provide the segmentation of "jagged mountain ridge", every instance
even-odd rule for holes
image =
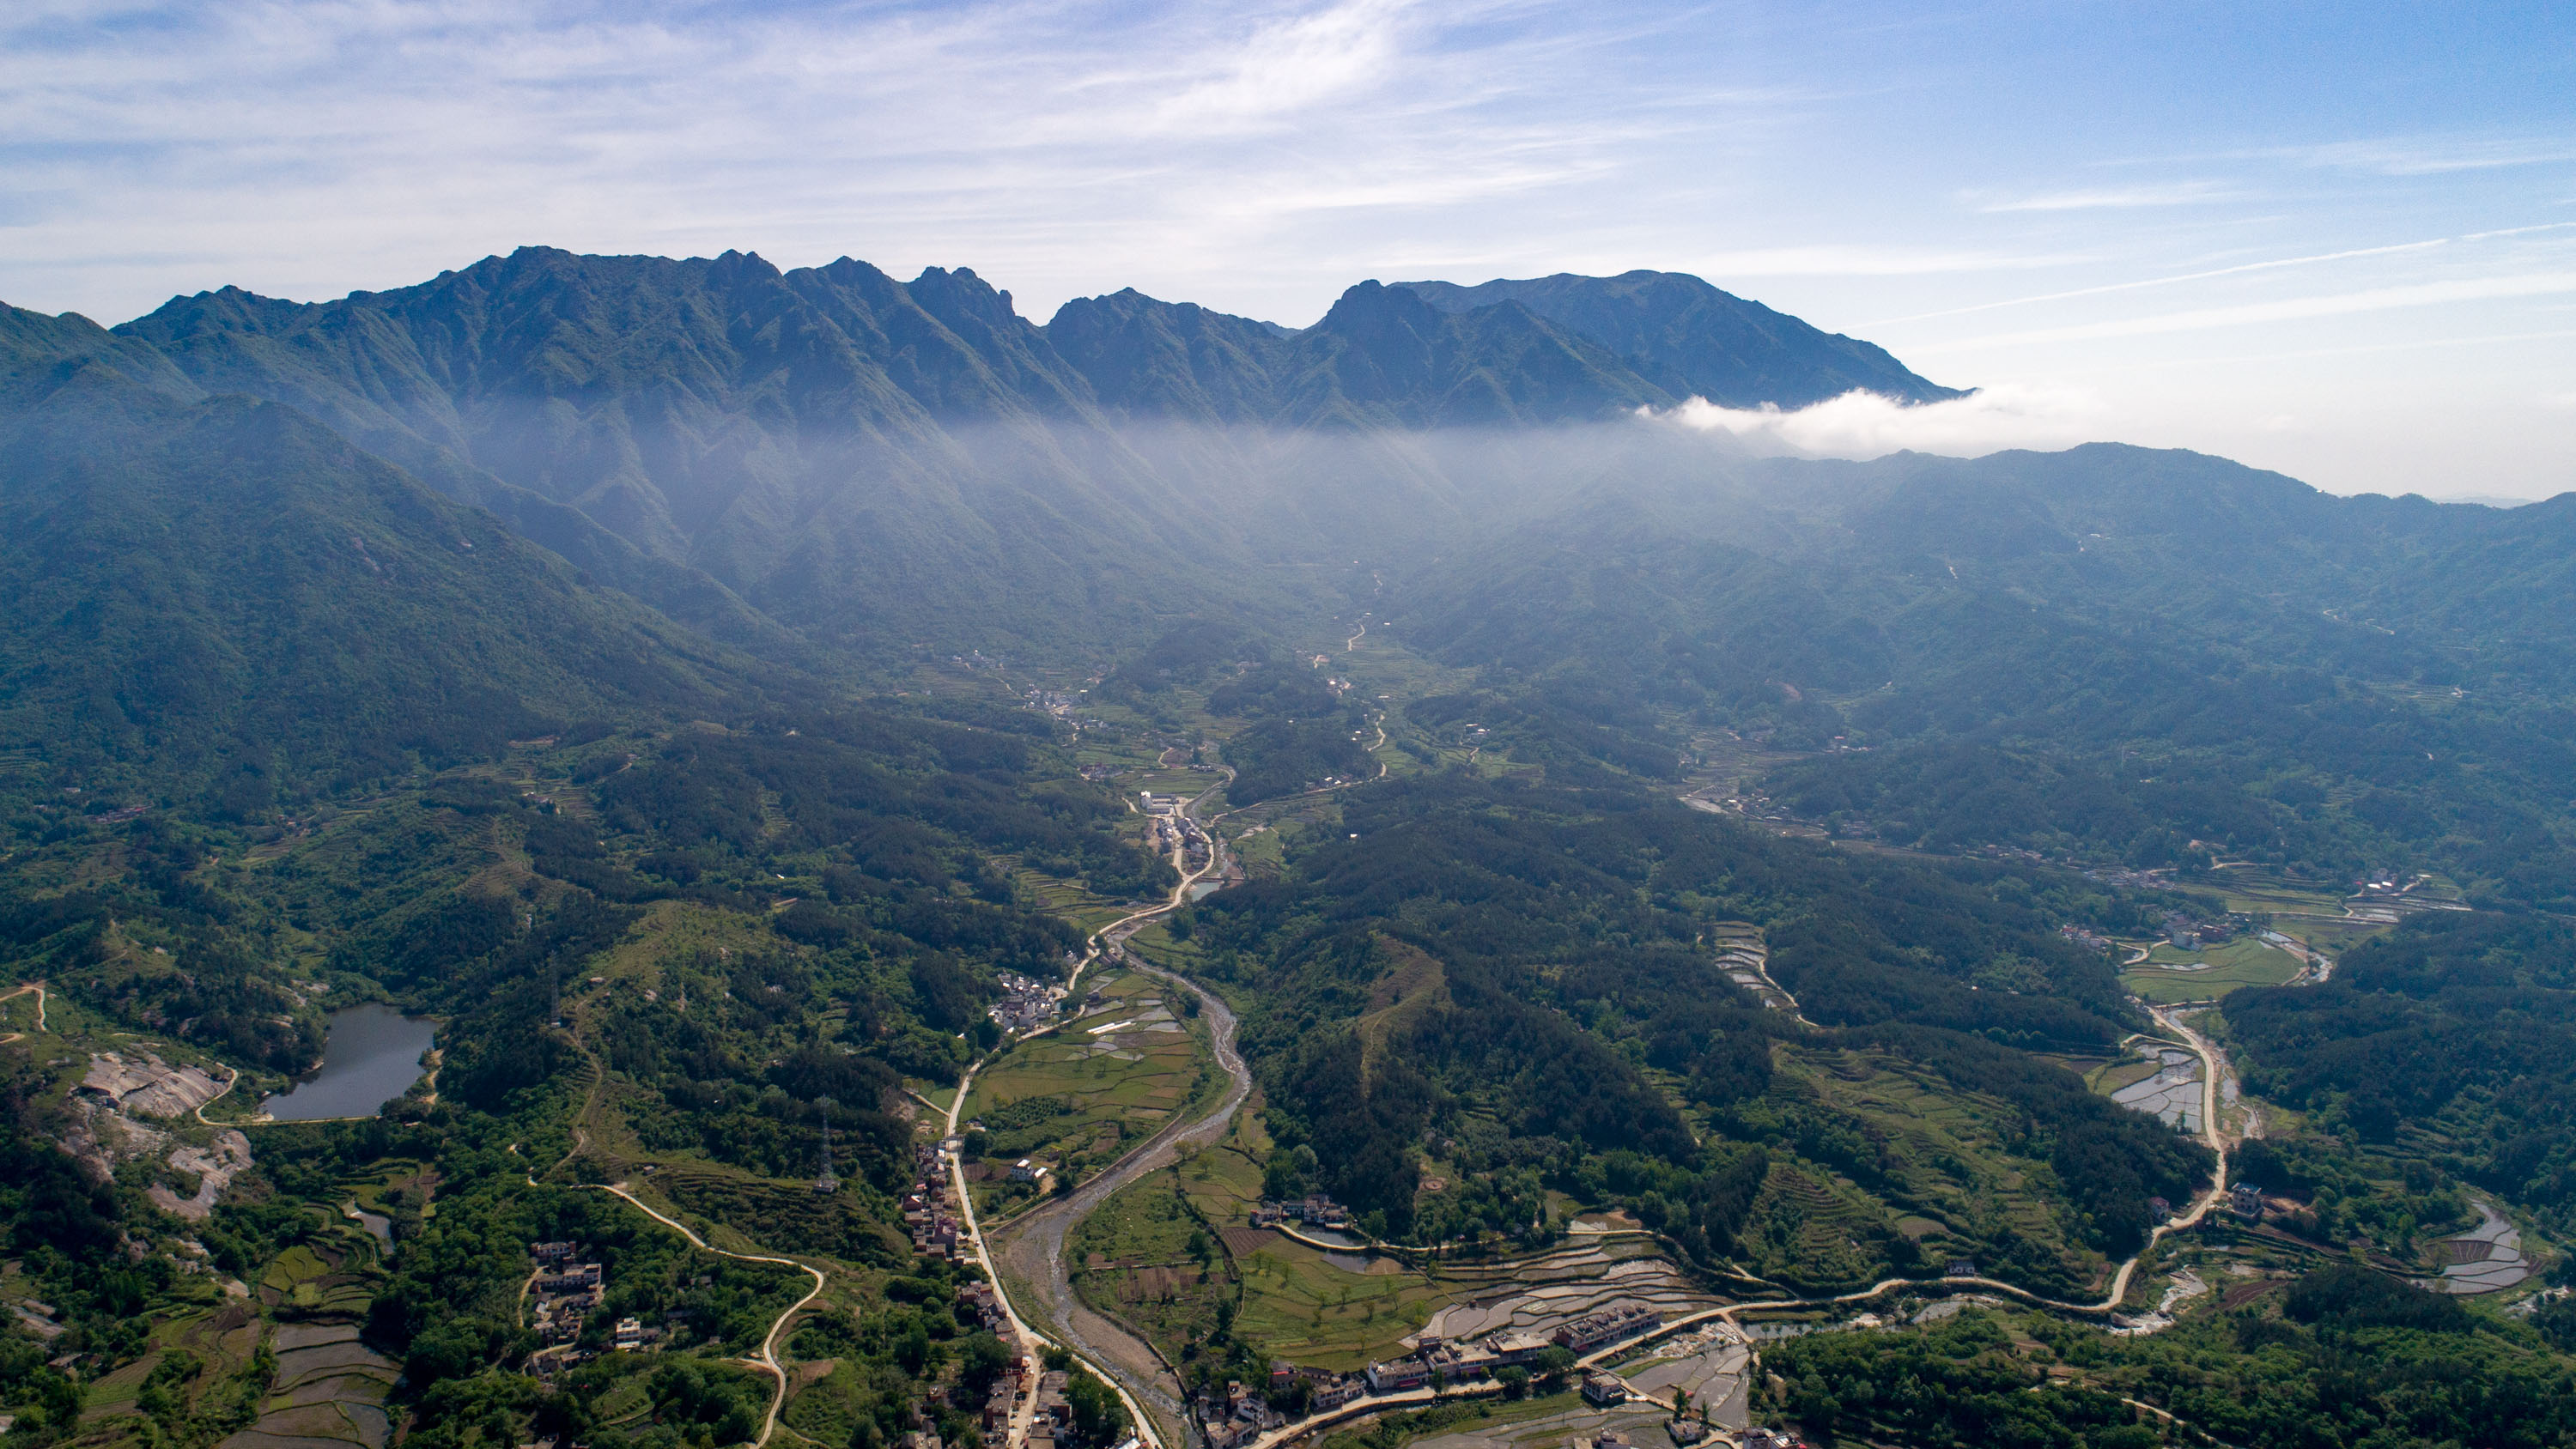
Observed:
[[[1144,530],[1143,503],[1166,536],[1187,524],[1142,468],[1052,424],[1085,408],[1082,385],[972,273],[927,273],[908,288],[854,261],[790,275],[738,253],[706,261],[591,257],[527,248],[416,287],[297,307],[230,291],[180,299],[119,331],[154,344],[201,385],[287,401],[471,502],[528,497],[575,510],[648,556],[720,579],[768,614],[822,635],[924,628],[931,612],[972,608],[974,593],[946,580],[1009,577],[1031,608],[1078,611],[1124,534]],[[998,631],[1008,619],[967,617],[963,632]]]
[[[1431,307],[1415,290],[1363,282],[1300,332],[1128,292],[1068,303],[1042,328],[971,270],[930,269],[906,283],[856,260],[785,272],[747,253],[704,259],[592,257],[528,247],[404,289],[301,305],[229,289],[184,297],[115,330],[126,342],[148,344],[199,387],[286,402],[455,498],[485,507],[591,572],[699,629],[773,656],[795,652],[780,624],[836,646],[1020,637],[1119,639],[1199,595],[1277,575],[1266,605],[1314,597],[1301,571],[1370,543],[1421,538],[1517,502],[1531,482],[1425,438],[1603,420],[1680,400],[1602,343],[1511,299],[1472,309]]]
[[[1510,303],[1605,348],[1637,375],[1674,397],[1694,396],[1736,408],[1806,406],[1859,388],[1915,404],[1964,397],[1965,391],[1931,384],[1874,344],[1823,330],[1686,274],[1636,270],[1607,279],[1561,274],[1530,280],[1497,279],[1470,288],[1439,281],[1397,283],[1446,313],[1465,313]]]
[[[1677,397],[1635,375],[1597,341],[1540,317],[1516,302],[1443,313],[1403,288],[1367,281],[1349,289],[1313,328],[1282,334],[1266,324],[1128,292],[1065,303],[1043,333],[1086,376],[1103,407],[1124,420],[1167,419],[1294,428],[1520,426],[1595,419],[1643,406],[1669,406]]]

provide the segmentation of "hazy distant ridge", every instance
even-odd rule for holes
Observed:
[[[1607,349],[1625,366],[1665,392],[1740,408],[1771,404],[1793,409],[1859,389],[1917,404],[1965,396],[1965,391],[1931,384],[1872,343],[1828,332],[1685,274],[1636,270],[1609,279],[1560,274],[1532,280],[1493,280],[1471,288],[1440,281],[1398,283],[1444,311],[1459,313],[1511,303]]]
[[[1041,327],[970,269],[928,269],[907,283],[855,259],[785,271],[750,253],[684,260],[526,248],[405,288],[301,305],[227,288],[180,298],[114,331],[126,346],[145,344],[198,387],[285,402],[456,499],[479,505],[603,579],[724,640],[780,657],[814,642],[1123,637],[1192,596],[1244,590],[1247,561],[1348,556],[1355,542],[1436,531],[1508,503],[1508,481],[1481,464],[1464,476],[1403,440],[1430,431],[1508,431],[1610,420],[1702,392],[1726,402],[1798,403],[1872,384],[1905,396],[1946,395],[1879,352],[1665,273],[1448,290],[1359,283],[1314,325],[1298,331],[1128,292],[1070,302]],[[1457,299],[1516,285],[1539,290],[1462,308]]]

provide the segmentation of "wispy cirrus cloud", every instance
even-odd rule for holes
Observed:
[[[2576,143],[2562,137],[2490,136],[2421,136],[2353,140],[2268,150],[2252,154],[2308,166],[2396,177],[2417,177],[2576,161]]]
[[[1987,214],[2034,213],[2140,209],[2204,204],[2241,198],[2245,193],[2234,185],[2212,181],[2188,181],[2165,184],[2079,188],[1983,201],[1976,209]]]
[[[1157,108],[1158,120],[1169,129],[1277,124],[1313,106],[1358,92],[1381,80],[1400,58],[1398,27],[1405,8],[1388,0],[1352,0],[1315,13],[1291,16],[1259,25],[1234,54],[1223,58],[1220,73],[1191,84]]]
[[[1279,0],[1243,6],[1034,0],[728,7],[600,0],[264,0],[229,8],[162,0],[33,0],[0,20],[0,295],[125,315],[181,288],[235,281],[308,295],[399,283],[523,241],[627,252],[754,246],[796,262],[853,252],[897,266],[969,260],[1044,299],[1136,281],[1207,275],[1330,297],[1392,235],[1407,240],[1464,213],[1537,204],[1638,168],[1638,159],[1774,105],[1683,72],[1607,87],[1599,77],[1677,21],[1650,15],[1569,27],[1566,5],[1506,0],[1429,8],[1399,0]]]
[[[1681,263],[1722,284],[1727,277],[1903,277],[1988,272],[2056,266],[2081,259],[2083,254],[2029,250],[1836,243],[1822,243],[1694,253]]]
[[[856,254],[893,271],[970,263],[1039,317],[1061,299],[1126,286],[1292,323],[1313,318],[1353,279],[1686,269],[1836,331],[1903,323],[1899,353],[1938,356],[1969,330],[1960,358],[1992,378],[2125,369],[2166,389],[2164,440],[2224,443],[2201,419],[2289,413],[2395,429],[2364,404],[2273,401],[2309,363],[2256,377],[2158,365],[2205,348],[2139,340],[2206,328],[2259,353],[2341,346],[2348,395],[2402,376],[2407,396],[2537,395],[2576,363],[2547,339],[2414,362],[2408,340],[2534,328],[2492,315],[2495,281],[2576,269],[2564,246],[2468,242],[2481,229],[2576,217],[2576,107],[2546,54],[2426,7],[2366,0],[2331,23],[2379,38],[2367,54],[2306,46],[2313,21],[2259,6],[2230,22],[2297,64],[2171,66],[2138,26],[2089,16],[2037,28],[2000,0],[1927,7],[1861,0],[1822,9],[1662,0],[657,0],[20,0],[0,9],[0,299],[113,320],[226,281],[296,298],[403,285],[522,243],[672,255],[754,248],[785,266]],[[2576,436],[2526,436],[2511,467],[2562,469]],[[2316,458],[2367,473],[2400,467],[2378,443]],[[1971,410],[1904,417],[1909,429],[1969,415],[2002,429],[2000,390]],[[2459,457],[2495,459],[2487,434],[2450,421]],[[1946,321],[2011,307],[2015,327]],[[2307,318],[2382,317],[2320,333]]]
[[[2576,293],[2576,270],[2462,278],[2226,306],[2201,308],[1947,341],[1944,350],[1970,350],[2073,341],[2134,337],[2330,317],[2406,308]]]
[[[2456,236],[2250,262],[2136,280],[2029,295],[1877,320],[1859,325],[1882,326],[1967,315],[1999,309],[2093,297],[2291,269],[2432,251],[2459,243],[2476,242],[2576,229],[2576,221],[2478,232]]]

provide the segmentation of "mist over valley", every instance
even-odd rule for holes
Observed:
[[[0,945],[9,967],[0,1393],[31,1445],[696,1449],[788,1439],[870,1449],[1530,1445],[1651,1430],[1682,1443],[2564,1443],[2576,1434],[2576,1323],[2564,1297],[2576,1176],[2576,494],[2514,508],[2328,492],[2216,456],[2092,439],[2059,451],[1890,448],[2020,406],[1677,272],[1356,284],[1303,329],[1117,291],[1030,321],[977,273],[528,249],[326,304],[203,290],[126,323],[0,310]],[[260,1102],[332,1061],[331,1021],[434,1019],[412,1083],[372,1113],[276,1121]]]

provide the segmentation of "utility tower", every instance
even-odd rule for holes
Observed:
[[[821,1128],[821,1148],[820,1171],[813,1184],[813,1189],[818,1195],[836,1193],[839,1183],[832,1164],[829,1113],[834,1101],[827,1096],[816,1099]]]

